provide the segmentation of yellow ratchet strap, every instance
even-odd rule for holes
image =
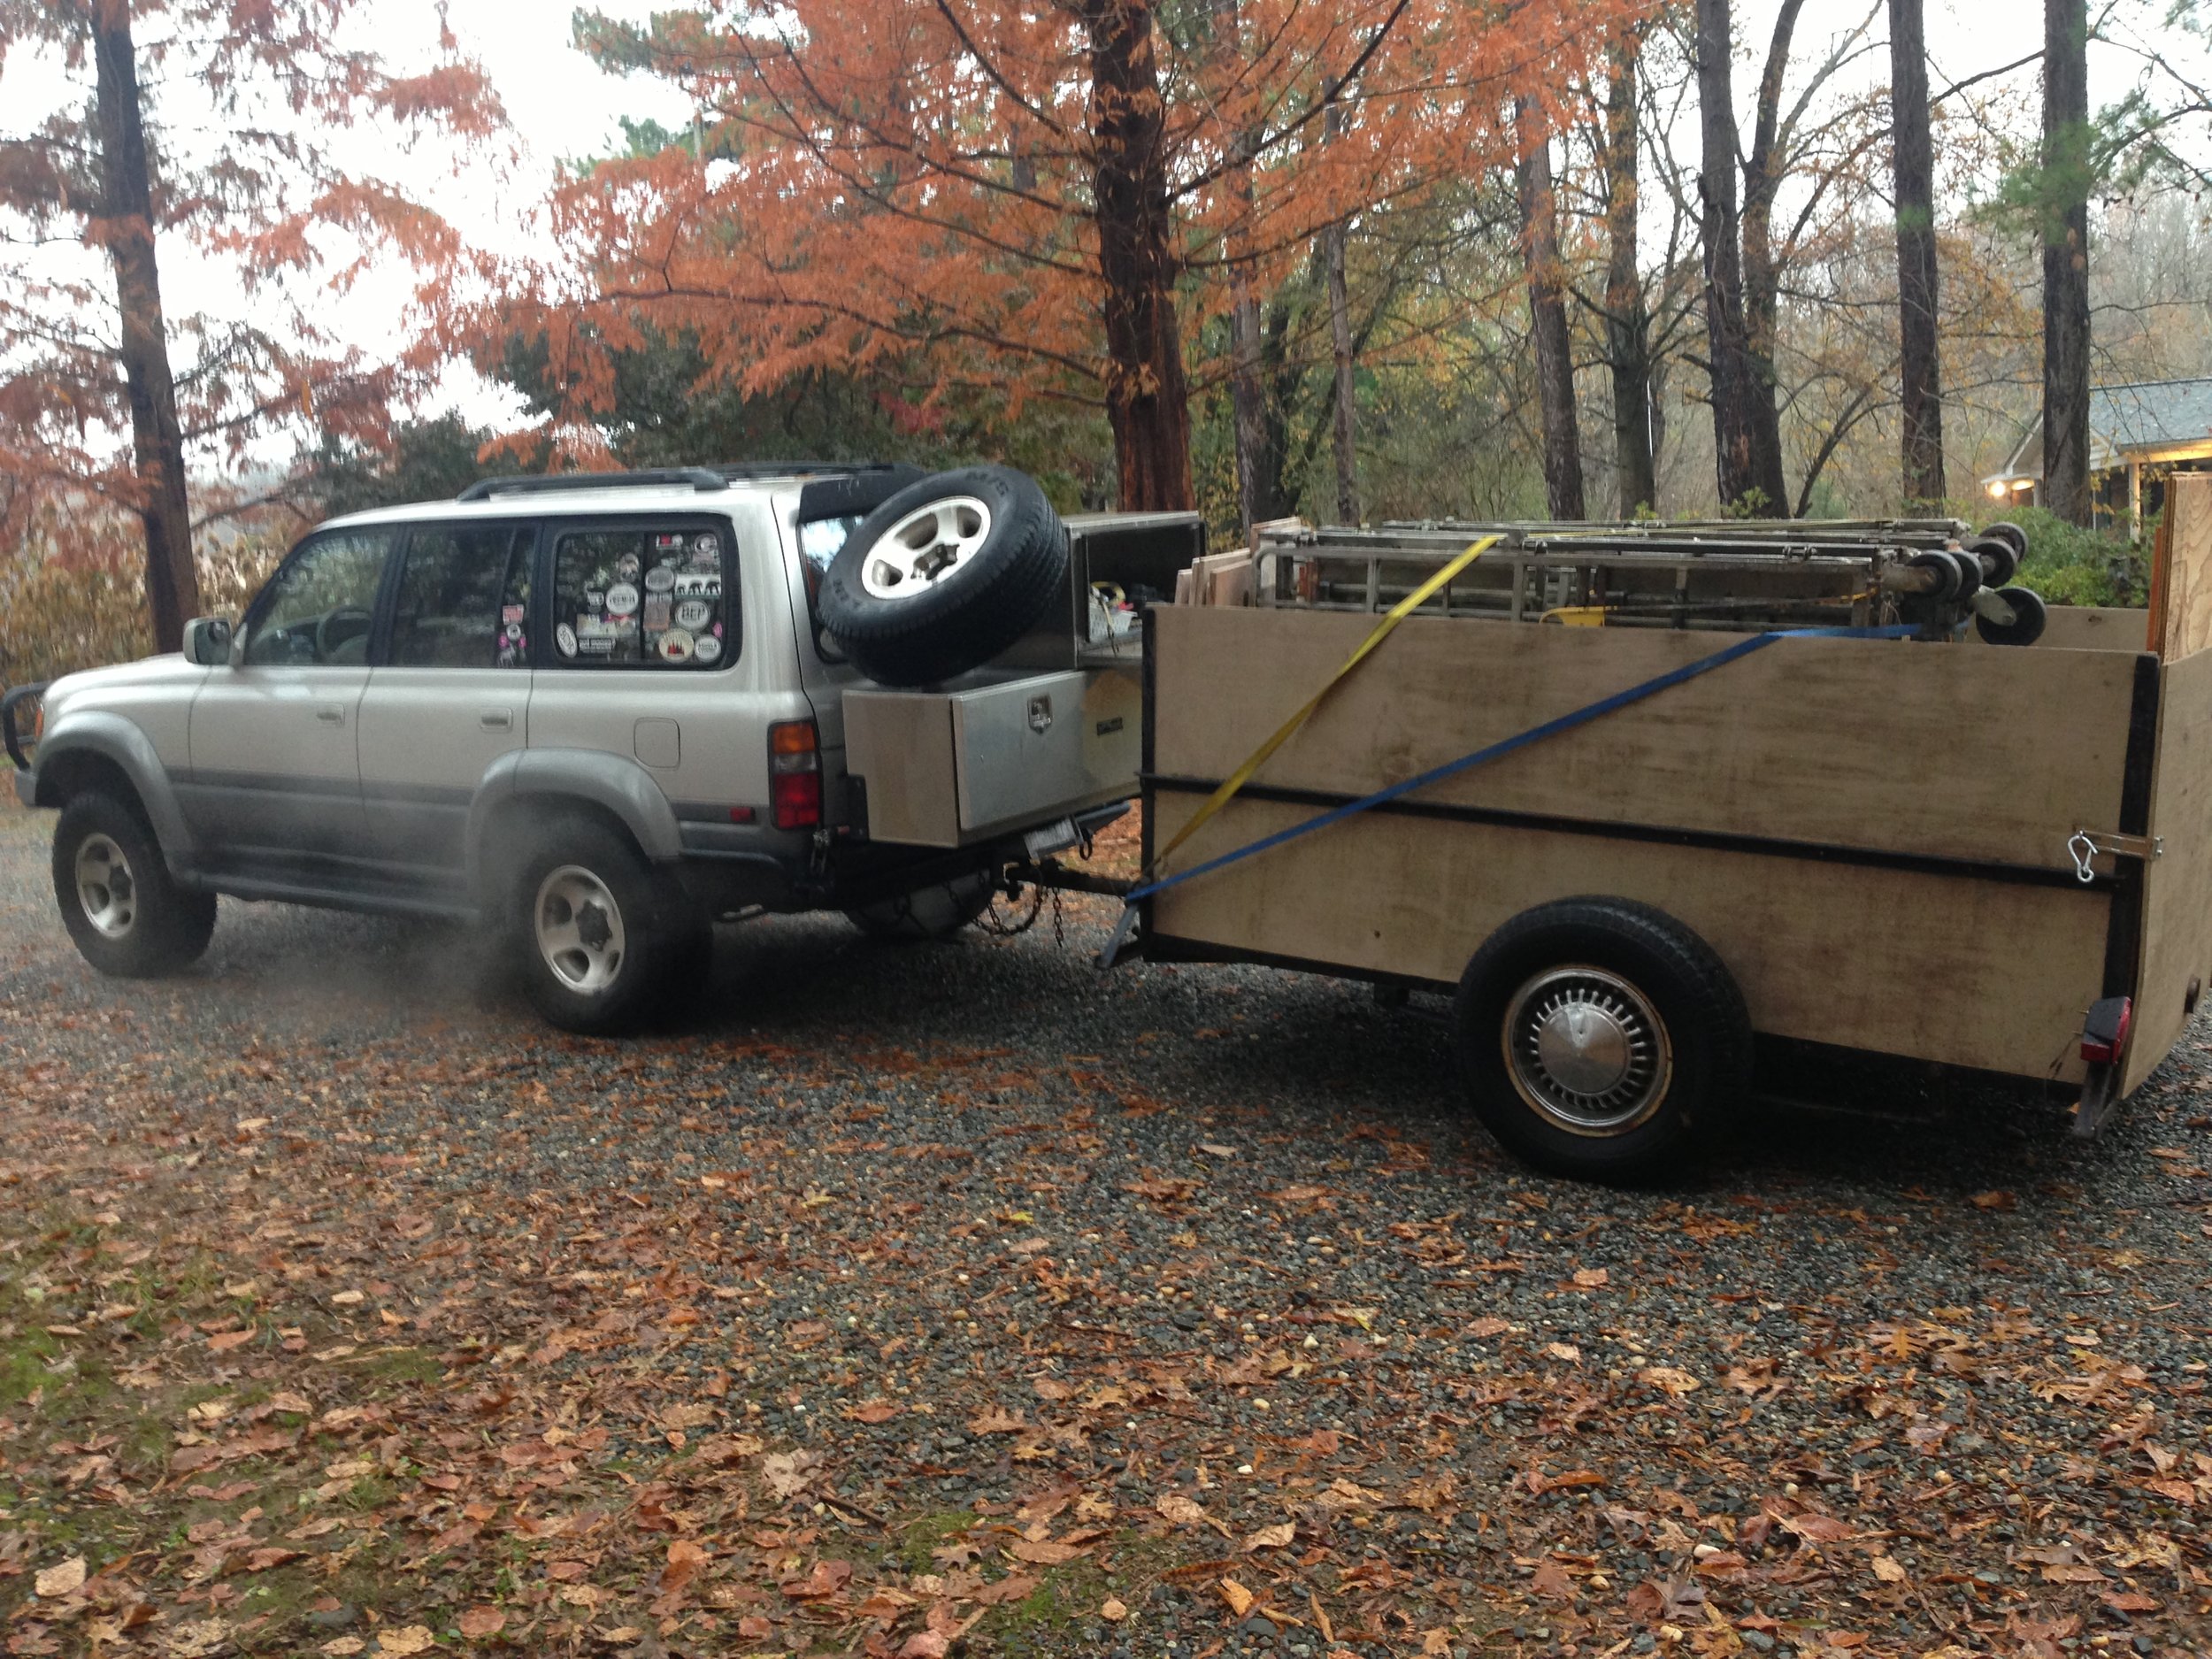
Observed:
[[[1210,819],[1250,781],[1260,767],[1310,719],[1330,693],[1386,641],[1401,622],[1463,572],[1502,538],[1494,534],[1474,542],[1392,609],[1365,640],[1316,694],[1222,783],[1192,818],[1159,851],[1144,874],[1148,877]]]

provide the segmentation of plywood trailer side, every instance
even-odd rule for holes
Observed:
[[[2145,1080],[2178,1039],[2212,975],[2212,649],[2166,664],[2162,670],[2155,762],[2151,780],[2147,829],[2158,844],[2158,855],[2142,861],[2142,942],[2140,969],[2133,987],[2134,1010],[2121,1094],[2131,1093]]]
[[[2080,1082],[2079,1032],[2087,1006],[2136,973],[2140,865],[2102,856],[2085,886],[2066,844],[2078,828],[2115,833],[2149,765],[2160,668],[2154,657],[2111,650],[1971,651],[1909,642],[1789,639],[1573,731],[1150,899],[1147,949],[1156,956],[1259,959],[1377,978],[1451,985],[1490,934],[1512,918],[1555,899],[1601,895],[1656,906],[1711,945],[1740,986],[1758,1033],[2033,1079]],[[1161,872],[1169,875],[1713,652],[1726,637],[1410,620]],[[1164,845],[1223,779],[1363,639],[1372,620],[1298,612],[1156,613],[1146,828],[1153,847]]]

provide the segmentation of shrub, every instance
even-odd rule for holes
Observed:
[[[2019,510],[2013,517],[2027,534],[2028,552],[2014,580],[2034,590],[2049,603],[2087,606],[2131,606],[2147,603],[2151,528],[2147,526],[2143,545],[2131,544],[2123,534],[2079,527],[2039,507]]]

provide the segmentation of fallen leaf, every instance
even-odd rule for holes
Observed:
[[[1553,1477],[1532,1470],[1527,1477],[1527,1484],[1532,1494],[1540,1495],[1545,1492],[1563,1488],[1584,1486],[1603,1486],[1606,1483],[1606,1476],[1600,1471],[1579,1468]]]
[[[1572,1283],[1578,1288],[1590,1289],[1606,1286],[1609,1282],[1609,1271],[1601,1269],[1578,1269],[1572,1273]]]
[[[434,1647],[435,1638],[428,1627],[418,1624],[380,1631],[377,1635],[379,1659],[403,1659],[407,1656],[428,1652]]]
[[[718,1415],[716,1407],[702,1402],[674,1405],[663,1413],[661,1420],[664,1427],[682,1431],[698,1428],[714,1421]]]
[[[1079,1558],[1087,1553],[1084,1548],[1060,1542],[1039,1541],[1019,1539],[1010,1547],[1010,1553],[1017,1559],[1040,1565],[1057,1565]]]
[[[457,1627],[464,1637],[472,1640],[482,1640],[499,1633],[504,1627],[506,1614],[496,1607],[480,1605],[465,1609],[458,1617]]]
[[[343,1306],[358,1305],[366,1300],[365,1293],[357,1289],[349,1289],[334,1294],[329,1300],[334,1305]],[[380,1635],[380,1641],[384,1640],[390,1632]],[[407,1627],[411,1630],[418,1627]]]
[[[1021,1432],[1030,1426],[1018,1416],[995,1407],[987,1409],[969,1422],[968,1428],[971,1432],[979,1434]]]
[[[1877,1555],[1872,1558],[1871,1566],[1876,1578],[1883,1583],[1905,1583],[1909,1576],[1904,1567],[1892,1556],[1886,1555]]]
[[[302,1550],[277,1546],[256,1549],[249,1553],[245,1558],[245,1571],[251,1572],[260,1572],[301,1559],[305,1553]]]
[[[35,1581],[35,1593],[39,1597],[58,1598],[73,1594],[84,1585],[87,1576],[87,1561],[81,1555],[70,1558],[53,1567],[37,1573]]]
[[[1199,1144],[1199,1150],[1213,1156],[1224,1158],[1238,1156],[1238,1148],[1215,1142],[1204,1142]]]
[[[848,1413],[850,1417],[864,1424],[874,1425],[887,1421],[899,1415],[900,1408],[891,1402],[879,1399],[864,1402]]]
[[[349,1656],[363,1653],[367,1646],[360,1637],[348,1635],[335,1638],[321,1645],[319,1651],[333,1659],[345,1659]]]
[[[1295,1530],[1294,1523],[1286,1522],[1261,1529],[1245,1540],[1242,1548],[1247,1552],[1265,1548],[1279,1548],[1288,1547],[1294,1540]]]
[[[1494,1316],[1484,1316],[1474,1320],[1468,1328],[1468,1335],[1479,1339],[1487,1339],[1508,1332],[1513,1328],[1509,1320]]]
[[[819,1455],[805,1448],[789,1453],[768,1455],[762,1459],[761,1476],[777,1499],[787,1499],[795,1496],[811,1484],[819,1460]]]
[[[1025,1599],[1044,1581],[1040,1576],[1028,1574],[1010,1574],[1004,1578],[987,1585],[974,1592],[972,1599],[980,1606],[992,1606]]]
[[[1578,1348],[1566,1343],[1555,1341],[1547,1345],[1543,1351],[1547,1356],[1567,1363],[1578,1362],[1581,1356]]]
[[[697,1544],[687,1540],[678,1539],[670,1543],[667,1553],[667,1562],[658,1579],[658,1586],[664,1594],[672,1594],[681,1591],[702,1570],[709,1558],[706,1551]]]
[[[911,1636],[899,1650],[898,1659],[943,1659],[949,1647],[949,1640],[940,1632],[925,1630]]]
[[[1702,1386],[1700,1379],[1686,1371],[1672,1366],[1654,1366],[1645,1368],[1638,1372],[1639,1379],[1674,1397],[1681,1397]]]
[[[1099,1617],[1110,1623],[1119,1623],[1127,1617],[1129,1609],[1119,1599],[1110,1597],[1099,1608]]]
[[[257,1328],[250,1326],[242,1330],[210,1336],[208,1342],[209,1348],[217,1352],[227,1352],[241,1347],[257,1335]]]
[[[2146,1613],[2157,1611],[2161,1604],[2154,1598],[2139,1592],[2104,1592],[2101,1599],[2116,1611],[2126,1613]]]
[[[1259,1600],[1256,1594],[1235,1579],[1225,1578],[1219,1581],[1218,1588],[1235,1617],[1242,1619]]]
[[[2017,1198],[2011,1191],[2001,1189],[1992,1189],[1972,1195],[1970,1202],[1976,1208],[1991,1210],[2010,1210],[2017,1208]]]

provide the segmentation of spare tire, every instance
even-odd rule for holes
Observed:
[[[933,684],[979,666],[1008,649],[1036,622],[1066,579],[1069,558],[1067,531],[1034,481],[1010,468],[979,466],[936,474],[894,494],[856,527],[824,577],[819,600],[822,625],[856,668],[878,683],[902,687]]]

